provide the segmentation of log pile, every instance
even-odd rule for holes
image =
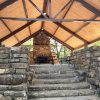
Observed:
[[[0,47],[0,94],[4,96],[5,98],[8,97],[12,99],[19,99],[23,100],[21,99],[27,100],[27,93],[26,95],[27,87],[27,83],[28,77],[26,72],[28,68],[28,50],[27,48],[19,47],[14,47],[10,48],[4,47]]]

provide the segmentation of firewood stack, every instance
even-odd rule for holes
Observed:
[[[27,81],[28,77],[26,73],[26,71],[28,68],[28,49],[21,47],[14,47],[10,48],[6,47],[0,47],[0,94],[6,98],[10,98],[15,100],[24,99],[22,100],[27,100],[27,93],[26,95],[27,87]]]

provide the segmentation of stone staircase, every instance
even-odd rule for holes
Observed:
[[[64,65],[65,64],[61,65],[51,65],[48,64],[44,65],[30,65],[30,69],[33,70],[34,70],[34,74],[35,74],[31,84],[28,87],[28,99],[31,100],[98,100],[100,99],[95,96],[95,92],[92,90],[90,90],[90,87],[88,83],[86,82],[76,82],[74,78],[75,78],[76,74],[73,68],[73,66],[69,66],[68,64]]]

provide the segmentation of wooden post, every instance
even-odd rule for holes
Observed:
[[[0,48],[2,44],[0,41]]]

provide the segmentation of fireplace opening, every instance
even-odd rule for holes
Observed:
[[[45,64],[50,63],[50,58],[46,56],[41,56],[37,57],[36,63],[39,64]]]

